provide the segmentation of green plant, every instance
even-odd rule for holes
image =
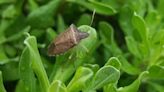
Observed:
[[[152,0],[123,0],[125,1],[117,0],[1,0],[0,3],[0,92],[82,92],[156,92],[163,92],[164,88],[164,39],[164,11],[163,7],[164,1],[160,0],[156,1]],[[80,31],[89,33],[89,37],[83,40],[77,45],[61,55],[50,57],[47,54],[47,48],[50,43],[57,35],[65,30],[72,23],[76,24]],[[94,10],[96,11],[93,22],[91,25],[92,17],[92,13]]]

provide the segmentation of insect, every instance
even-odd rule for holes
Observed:
[[[66,31],[58,35],[56,39],[55,38],[49,46],[48,49],[48,54],[49,56],[53,56],[61,54],[67,51],[71,48],[75,46],[83,39],[88,37],[90,35],[86,32],[82,32],[78,30],[74,24],[71,24],[69,28],[67,29],[66,30]]]

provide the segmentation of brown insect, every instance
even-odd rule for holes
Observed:
[[[71,48],[75,46],[83,39],[89,36],[89,35],[88,33],[79,31],[74,24],[71,24],[69,28],[67,29],[66,30],[66,31],[60,34],[59,35],[56,39],[54,39],[52,43],[49,45],[48,50],[48,55],[50,56],[54,56],[60,54],[61,54],[67,51]]]

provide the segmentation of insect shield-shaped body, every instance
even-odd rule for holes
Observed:
[[[48,50],[48,54],[49,56],[53,56],[56,55],[61,54],[67,51],[71,48],[78,44],[81,40],[89,36],[89,35],[88,33],[79,31],[74,24],[71,24],[69,28],[67,29],[66,30],[66,31],[60,34],[59,33],[59,37],[58,35],[56,39],[54,39],[54,41],[49,45]]]

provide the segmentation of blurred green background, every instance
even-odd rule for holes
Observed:
[[[163,9],[164,0],[0,0],[0,92],[163,92],[164,90],[164,7]],[[89,37],[83,40],[76,46],[64,54],[52,57],[47,55],[47,49],[52,40],[60,33],[65,31],[71,24],[75,24],[78,28],[81,31],[89,33]],[[96,14],[93,15],[94,9]]]

